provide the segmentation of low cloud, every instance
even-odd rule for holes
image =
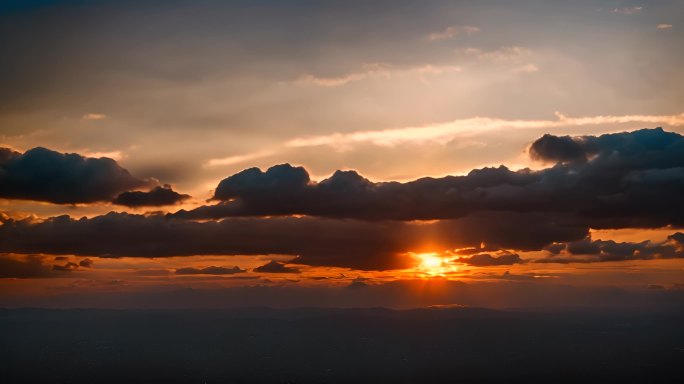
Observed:
[[[234,274],[243,273],[247,271],[236,266],[232,267],[210,266],[209,267],[199,268],[189,267],[176,269],[175,272],[178,275],[198,275],[202,274],[211,275],[230,275]]]
[[[60,204],[72,204],[110,201],[122,192],[137,188],[151,186],[154,182],[136,178],[110,158],[87,158],[77,154],[65,154],[38,147],[21,154],[6,148],[0,148],[0,198],[42,201]]]
[[[264,265],[254,268],[253,272],[270,273],[300,273],[299,269],[292,267],[286,267],[286,263],[278,262],[273,260],[268,263]]]
[[[454,260],[455,262],[468,264],[468,265],[481,267],[492,266],[500,266],[507,265],[520,264],[524,263],[524,259],[523,261],[518,254],[503,254],[499,256],[493,256],[489,254],[477,254],[467,257],[459,257]]]
[[[665,242],[655,243],[650,241],[636,242],[617,242],[610,240],[593,240],[589,237],[578,241],[550,245],[545,248],[549,253],[549,257],[536,260],[536,262],[549,263],[594,262],[661,259],[684,258],[684,233],[678,232],[670,236]]]
[[[190,196],[185,194],[180,194],[172,190],[171,186],[167,185],[162,186],[158,186],[147,192],[138,191],[124,192],[117,196],[113,201],[114,204],[122,205],[130,207],[155,206],[162,206],[178,204],[190,198]]]
[[[561,213],[570,214],[587,226],[594,228],[662,227],[667,225],[684,226],[684,211],[679,201],[684,192],[684,136],[657,128],[597,136],[574,137],[546,135],[534,142],[529,151],[532,158],[555,165],[538,171],[526,170],[512,171],[505,167],[476,169],[464,176],[449,176],[441,178],[424,178],[409,182],[373,182],[353,171],[337,171],[331,177],[315,183],[304,168],[283,164],[272,167],[265,171],[255,168],[248,169],[222,180],[217,187],[213,198],[221,203],[173,213],[170,217],[191,220],[218,219],[226,217],[255,216],[302,215],[369,220],[418,220],[455,219],[487,211],[543,213],[549,217]]]

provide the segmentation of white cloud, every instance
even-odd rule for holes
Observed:
[[[402,128],[370,131],[359,131],[348,133],[336,133],[329,135],[302,137],[288,141],[286,145],[290,147],[328,146],[340,149],[346,149],[356,144],[368,143],[380,146],[393,146],[408,142],[415,143],[435,142],[440,143],[446,143],[458,136],[466,136],[470,134],[509,129],[534,129],[609,124],[616,124],[636,122],[654,124],[663,124],[671,126],[684,126],[684,114],[674,115],[634,115],[612,116],[568,117],[560,113],[556,113],[557,120],[508,120],[495,118],[479,117],[455,120],[449,122]]]
[[[311,74],[303,75],[294,82],[300,85],[313,85],[325,87],[336,87],[344,85],[369,78],[384,78],[388,79],[399,76],[415,76],[419,78],[430,75],[436,75],[459,72],[462,69],[458,66],[424,64],[424,65],[406,67],[383,63],[371,63],[363,66],[359,71],[346,74],[340,76],[326,77],[315,76]]]
[[[663,30],[667,29],[671,29],[673,26],[672,24],[660,23],[662,24],[658,24],[656,28],[659,29]]]
[[[616,13],[628,15],[633,15],[639,13],[643,10],[643,6],[634,6],[632,7],[616,8],[611,12]]]
[[[471,26],[450,26],[442,30],[430,33],[426,38],[430,41],[435,41],[454,38],[459,35],[464,33],[468,35],[479,32],[481,30],[477,27]]]

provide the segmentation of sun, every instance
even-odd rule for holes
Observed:
[[[435,253],[421,253],[416,255],[420,260],[420,268],[428,271],[435,272],[441,269],[443,265],[443,259]]]

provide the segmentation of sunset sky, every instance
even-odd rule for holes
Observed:
[[[126,1],[0,1],[0,307],[54,307],[159,308],[264,306],[383,307],[401,308],[454,304],[501,308],[547,306],[602,305],[647,307],[682,299],[684,289],[684,33],[684,2],[675,0],[481,1]]]

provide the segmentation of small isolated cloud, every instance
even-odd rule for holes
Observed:
[[[158,186],[148,192],[136,191],[121,193],[117,198],[113,200],[114,204],[132,207],[155,206],[159,206],[174,205],[190,198],[190,196],[185,194],[180,194],[172,190],[171,186],[167,185],[162,186]]]
[[[96,113],[89,113],[82,116],[81,121],[97,121],[106,119],[108,117],[104,114]]]
[[[62,265],[53,265],[52,268],[54,271],[69,272],[74,271],[78,269],[79,265],[73,262],[68,262]]]
[[[300,273],[299,269],[291,267],[288,267],[283,263],[272,260],[268,263],[259,267],[253,269],[254,272],[271,273]]]
[[[530,73],[537,72],[539,69],[537,65],[533,64],[526,64],[512,69],[512,72],[517,73]]]
[[[658,24],[656,28],[660,30],[665,30],[670,29],[674,26],[672,24],[660,23],[662,24]]]
[[[195,268],[191,267],[183,268],[176,269],[175,273],[178,275],[197,275],[201,274],[214,275],[228,275],[247,272],[243,269],[242,269],[237,266],[231,268],[227,267],[215,266],[211,266],[203,268]]]
[[[81,267],[88,268],[92,267],[93,263],[93,262],[91,259],[87,258],[85,259],[84,259],[79,262],[79,266]]]
[[[470,35],[479,32],[480,28],[472,26],[450,26],[442,30],[433,32],[426,36],[429,41],[437,41],[441,40],[450,39],[458,36],[463,34]]]
[[[632,6],[634,7],[630,7],[616,8],[611,11],[614,13],[628,15],[632,15],[637,14],[643,11],[643,7],[641,6]]]
[[[323,77],[310,74],[300,76],[294,83],[301,85],[312,85],[324,87],[339,87],[350,83],[372,78],[378,78],[389,79],[402,76],[413,76],[423,80],[427,76],[432,76],[444,74],[460,72],[461,68],[459,66],[426,64],[414,66],[400,66],[384,63],[370,63],[364,65],[362,68],[355,72],[344,74],[339,76]],[[228,157],[227,161],[234,161]],[[239,161],[243,160],[238,158]]]

